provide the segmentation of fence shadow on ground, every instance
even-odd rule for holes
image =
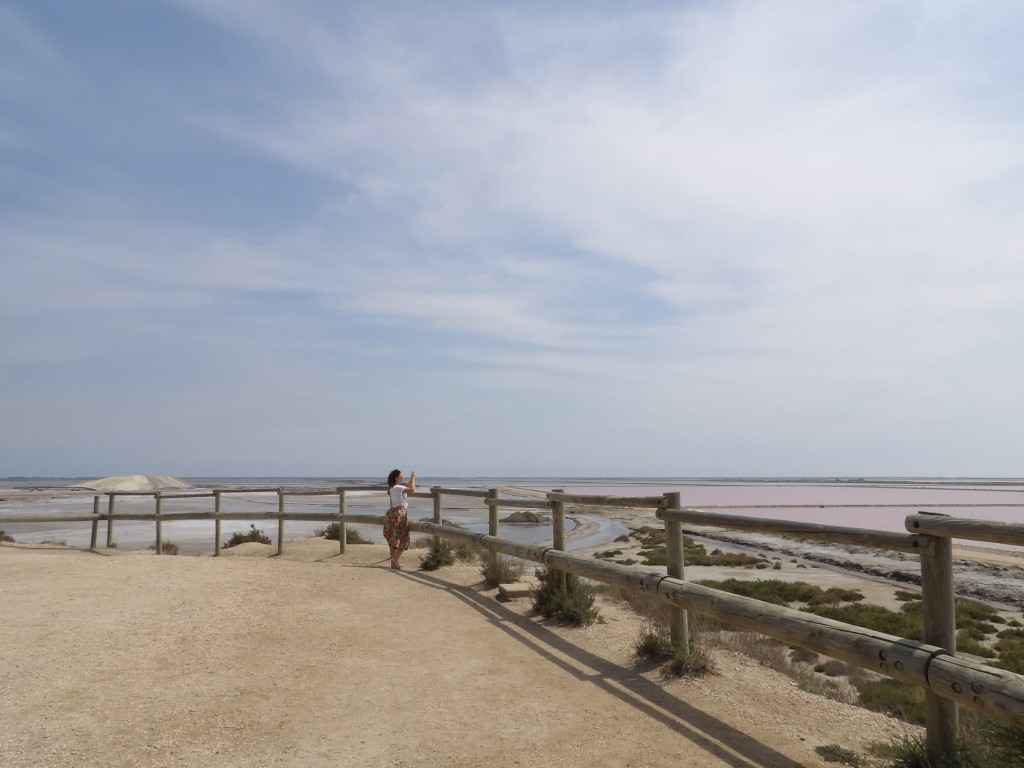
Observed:
[[[482,595],[473,588],[455,585],[421,571],[407,571],[402,575],[453,596],[478,612],[491,624],[549,662],[581,681],[591,683],[604,692],[637,709],[720,761],[736,768],[803,768],[801,764],[728,724],[677,698],[660,686],[641,676],[638,669],[626,668],[583,649],[558,635],[543,624],[527,616],[522,616],[490,597]]]

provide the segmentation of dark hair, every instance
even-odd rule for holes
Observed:
[[[388,484],[389,488],[394,487],[397,481],[397,479],[401,474],[401,470],[397,469],[393,469],[388,476]]]

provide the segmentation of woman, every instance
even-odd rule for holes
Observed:
[[[405,485],[400,469],[395,469],[390,472],[388,477],[389,495],[389,508],[385,516],[384,525],[384,535],[388,542],[390,550],[391,568],[397,570],[402,570],[399,562],[402,552],[409,548],[410,542],[407,513],[408,503],[407,494],[415,491],[415,471],[411,472],[409,483]]]

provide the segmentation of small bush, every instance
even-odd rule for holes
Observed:
[[[329,524],[326,529],[317,529],[313,532],[315,537],[322,537],[329,540],[338,541],[340,538],[340,531],[341,525],[337,521]],[[350,526],[346,526],[346,544],[368,544],[372,543],[367,539],[357,530]]]
[[[860,697],[860,702],[863,707],[870,710],[889,714],[907,722],[920,725],[924,725],[924,691],[920,688],[889,678],[861,681],[856,684]]]
[[[663,623],[648,621],[644,625],[634,646],[636,656],[642,659],[654,661],[666,658],[670,655],[672,647],[669,627]]]
[[[811,663],[818,660],[819,655],[817,652],[797,646],[797,647],[790,647],[790,659],[796,663]]]
[[[2,530],[0,530],[0,541],[7,542],[14,542],[14,538],[12,536],[8,535]]]
[[[857,753],[834,744],[820,746],[815,747],[815,752],[826,762],[835,763],[839,763],[857,768],[865,764]]]
[[[686,652],[682,648],[673,646],[671,650],[671,658],[665,669],[666,674],[678,677],[700,677],[714,672],[714,666],[711,654],[702,647],[695,644],[691,637],[690,648]]]
[[[455,549],[455,555],[458,560],[464,562],[472,562],[477,558],[477,554],[470,545],[463,542],[458,544]]]
[[[481,573],[487,586],[494,589],[501,584],[512,584],[521,580],[525,572],[525,565],[520,561],[514,558],[500,554],[488,552],[481,559]]]
[[[161,547],[162,555],[179,555],[179,548],[177,544],[167,540],[163,540]],[[156,545],[155,543],[148,548],[151,550],[156,550]]]
[[[452,566],[455,562],[456,558],[450,542],[444,539],[439,539],[431,538],[428,546],[426,555],[423,558],[420,565],[420,570],[432,571],[444,566]]]
[[[265,544],[272,544],[271,540],[261,529],[257,529],[252,523],[248,532],[234,532],[231,536],[223,545],[224,548],[230,548],[245,543],[253,542]]]
[[[883,768],[983,768],[986,764],[975,759],[972,753],[972,747],[962,741],[955,742],[953,752],[945,756],[939,766],[933,766],[927,757],[926,740],[922,737],[899,736],[887,744],[875,744],[870,748],[873,754],[886,760],[883,764]],[[1008,764],[991,764],[991,768],[1009,768]]]
[[[536,572],[541,585],[534,598],[533,608],[546,618],[559,620],[572,625],[583,626],[589,625],[599,618],[599,612],[595,606],[595,591],[574,574],[564,574],[564,587],[560,583],[560,572],[545,568]]]

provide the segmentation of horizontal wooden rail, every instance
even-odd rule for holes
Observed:
[[[550,492],[545,495],[548,500],[571,504],[576,504],[611,507],[632,508],[656,508],[665,504],[663,496],[647,497],[599,496],[570,494],[559,492]]]
[[[488,490],[465,489],[437,487],[433,487],[429,490],[431,494],[437,494],[474,497],[481,498],[486,498],[488,495]]]
[[[688,509],[660,509],[655,513],[659,519],[670,520],[697,525],[741,529],[752,532],[771,533],[835,543],[849,544],[914,554],[931,553],[934,544],[928,537],[855,528],[742,516],[708,512]]]
[[[634,568],[575,556],[549,547],[534,546],[433,523],[410,522],[410,530],[466,542],[487,550],[529,560],[615,586],[647,594],[659,601],[703,614],[724,622],[773,637],[930,690],[939,697],[982,710],[993,717],[1014,720],[1024,717],[1024,677],[963,658],[954,657],[945,649],[757,600],[669,577],[659,572],[644,572]]]
[[[942,537],[1024,546],[1024,524],[1005,523],[994,521],[981,521],[926,514],[924,515],[911,515],[906,518],[905,524],[908,531]]]
[[[542,499],[531,500],[525,499],[509,499],[487,498],[484,503],[490,507],[507,507],[512,508],[543,509],[550,510],[550,506],[548,502]]]

